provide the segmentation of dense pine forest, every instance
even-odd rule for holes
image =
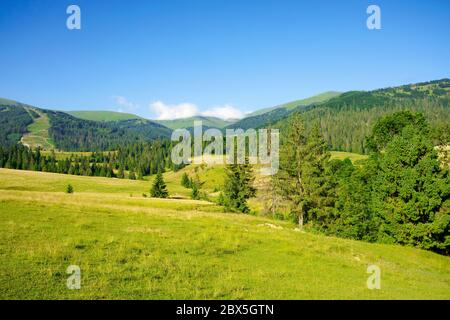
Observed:
[[[49,134],[58,149],[68,151],[103,151],[114,150],[121,146],[125,146],[140,141],[151,141],[156,139],[169,137],[171,130],[157,123],[148,120],[138,119],[134,119],[110,122],[99,122],[79,119],[62,112],[46,111],[49,117],[51,126],[49,130]]]
[[[177,170],[182,167],[174,165],[170,160],[170,152],[172,147],[169,141],[158,141],[146,143],[134,143],[127,146],[119,147],[115,152],[94,152],[88,155],[74,153],[70,156],[59,160],[54,151],[49,154],[39,149],[33,150],[29,148],[18,144],[8,147],[0,147],[0,167],[13,169],[39,171],[66,174],[88,176],[98,176],[114,178],[126,178],[134,180],[138,179],[142,180],[144,176],[155,174],[167,170]]]
[[[307,128],[311,128],[315,123],[319,125],[330,150],[335,150],[368,154],[370,150],[366,143],[365,138],[371,131],[377,120],[385,115],[398,111],[407,110],[423,113],[432,128],[438,136],[440,131],[448,130],[450,114],[450,79],[440,80],[398,87],[365,92],[354,91],[345,93],[322,104],[310,106],[293,111],[301,113],[304,118]],[[288,117],[274,123],[272,127],[283,129],[288,125]]]
[[[26,110],[23,106],[12,106],[0,105],[0,141],[3,146],[7,145],[8,146],[16,144],[20,139],[27,131],[27,126],[33,122],[33,117]]]

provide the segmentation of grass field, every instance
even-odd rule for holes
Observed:
[[[356,161],[363,160],[364,160],[368,158],[368,157],[369,156],[360,154],[347,152],[335,151],[331,151],[331,159],[334,159],[343,160],[347,158],[349,158],[354,164]]]
[[[75,117],[86,120],[99,121],[115,121],[124,120],[137,119],[141,119],[140,117],[133,114],[127,113],[118,112],[110,111],[91,111],[85,110],[87,111],[72,111],[66,112]]]
[[[78,177],[54,174],[0,169],[0,299],[37,298],[61,299],[198,299],[202,298],[245,299],[419,299],[450,299],[450,259],[430,252],[400,246],[373,244],[299,232],[290,223],[224,212],[222,208],[206,201],[144,198],[141,194],[148,191],[149,182],[101,178]],[[66,286],[66,267],[77,264],[81,269],[81,290],[69,290]],[[381,290],[369,290],[366,285],[367,275],[366,270],[371,263],[381,267]],[[63,193],[68,182],[74,184],[75,194]]]
[[[34,122],[27,127],[28,132],[23,136],[21,140],[22,144],[23,144],[32,148],[36,148],[39,146],[45,150],[49,150],[54,149],[54,144],[49,136],[48,132],[49,126],[50,128],[49,120],[47,115],[35,109],[33,109],[36,113],[40,114],[38,118],[34,119]]]

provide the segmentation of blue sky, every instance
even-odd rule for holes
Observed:
[[[153,118],[167,118],[195,114],[230,116],[241,116],[246,112],[313,95],[328,90],[363,90],[450,77],[450,1],[377,1],[304,1],[186,0],[182,1],[50,0],[33,1],[1,0],[0,5],[0,96],[47,108],[63,110],[122,110]],[[366,26],[366,9],[372,3],[381,7],[382,30],[368,30]],[[66,9],[72,3],[81,7],[81,30],[68,30],[66,26]]]

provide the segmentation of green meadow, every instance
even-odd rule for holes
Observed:
[[[48,130],[50,126],[49,119],[47,115],[42,112],[33,109],[33,111],[39,114],[39,117],[34,120],[27,128],[28,132],[23,136],[21,140],[22,144],[35,148],[39,146],[43,149],[49,150],[54,149],[54,144],[49,136]]]
[[[135,119],[142,119],[135,115],[128,113],[117,112],[109,111],[93,111],[85,110],[83,111],[71,111],[67,113],[75,117],[86,120],[97,121],[115,121]]]
[[[372,244],[297,231],[295,224],[260,217],[226,212],[220,207],[210,202],[185,199],[153,199],[142,195],[149,192],[151,182],[63,175],[48,173],[0,169],[0,299],[277,299],[450,299],[450,261],[448,257],[417,249],[393,245]],[[167,172],[165,177],[170,194],[187,198],[189,190],[178,185],[182,172]],[[369,290],[366,286],[368,265],[378,265],[381,270],[381,290]],[[66,268],[71,265],[78,265],[81,270],[81,289],[68,290]],[[218,168],[200,168],[201,172],[220,180]],[[65,190],[68,183],[73,185],[75,193],[66,195]],[[189,166],[184,169],[194,173],[195,167]]]

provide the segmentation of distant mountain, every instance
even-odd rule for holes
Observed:
[[[0,99],[0,146],[9,146],[18,143],[23,135],[27,133],[27,127],[33,123],[33,117],[31,113],[27,112],[26,108],[18,103],[17,102],[5,99]]]
[[[407,110],[423,113],[430,124],[432,130],[448,130],[450,122],[450,79],[438,80],[368,91],[350,91],[322,103],[305,108],[295,109],[295,112],[299,112],[305,120],[305,125],[309,128],[314,124],[318,124],[331,150],[354,152],[363,154],[367,152],[365,138],[370,132],[374,123],[381,117],[387,114],[402,110]],[[283,131],[288,125],[292,112],[275,123],[269,121],[261,126],[266,126],[271,122],[273,127]]]
[[[163,125],[144,119],[134,119],[114,121],[97,121],[85,120],[74,117],[66,113],[57,111],[45,110],[50,120],[49,134],[58,149],[68,151],[94,151],[115,150],[120,146],[139,141],[149,141],[164,138],[169,138],[171,134],[171,130]]]
[[[81,111],[72,111],[66,112],[75,117],[86,120],[99,121],[106,121],[104,122],[113,121],[127,120],[136,119],[144,119],[136,115],[128,113],[117,112],[111,111],[92,111],[85,110]]]
[[[16,101],[8,99],[2,98],[0,98],[0,106],[15,106],[20,105],[20,103]]]
[[[288,116],[288,115],[296,110],[310,106],[314,104],[319,104],[329,100],[340,95],[341,93],[333,91],[329,91],[321,94],[304,99],[292,101],[287,103],[270,108],[263,109],[250,114],[246,117],[241,120],[231,124],[226,127],[228,129],[235,129],[240,128],[245,130],[251,128],[255,128],[275,122]]]
[[[281,108],[291,110],[299,106],[305,106],[310,105],[314,103],[318,103],[323,102],[340,95],[341,92],[332,91],[328,91],[320,94],[303,99],[293,101],[280,105],[268,108],[258,110],[247,115],[246,118],[261,115],[265,113],[270,112],[276,109]]]
[[[30,134],[30,130],[34,130],[33,125],[37,119],[48,118],[46,122],[46,127],[40,126],[39,131],[45,133],[48,138],[57,149],[67,151],[98,151],[115,150],[120,146],[139,141],[148,141],[157,139],[170,137],[171,133],[171,129],[149,120],[143,119],[134,119],[111,121],[96,121],[80,119],[64,112],[43,109],[6,99],[0,99],[0,145],[10,145],[20,142],[23,137]]]
[[[46,139],[58,149],[69,151],[87,151],[114,150],[119,146],[138,141],[145,141],[170,137],[172,130],[178,128],[192,128],[195,120],[201,120],[205,128],[212,127],[221,129],[238,128],[242,129],[267,127],[278,128],[283,132],[288,125],[290,116],[294,113],[301,112],[308,130],[313,124],[318,124],[331,150],[367,153],[365,137],[371,130],[374,123],[383,115],[401,110],[409,110],[423,113],[430,123],[432,130],[448,127],[450,122],[450,79],[437,80],[369,91],[351,91],[343,93],[329,92],[306,99],[298,100],[260,111],[236,122],[228,121],[212,117],[193,117],[184,119],[157,121],[146,120],[133,115],[126,115],[108,112],[100,112],[75,113],[76,117],[68,113],[41,109],[14,101],[0,98],[0,145],[12,145],[24,139],[26,144],[39,138]],[[91,118],[88,121],[79,117]],[[126,120],[121,117],[131,117]],[[42,128],[45,124],[49,128]],[[37,136],[38,131],[42,136]],[[43,133],[48,133],[46,137]]]
[[[209,127],[214,128],[221,129],[233,123],[236,120],[225,120],[215,117],[195,116],[193,117],[170,120],[155,120],[155,122],[159,123],[173,130],[181,128],[190,128],[194,126],[194,121],[202,121],[202,125],[205,127]]]

